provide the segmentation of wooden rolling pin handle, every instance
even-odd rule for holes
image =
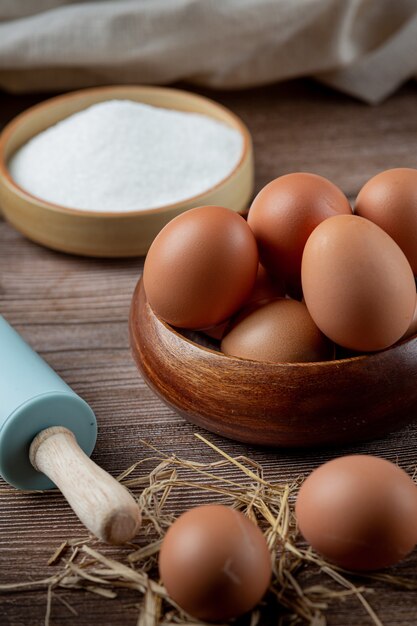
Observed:
[[[93,534],[105,542],[118,545],[130,540],[136,535],[141,523],[141,517],[138,505],[126,489],[111,476],[96,464],[81,450],[72,432],[63,427],[51,427],[40,432],[31,443],[29,455],[31,463],[35,469],[47,475],[59,488],[78,517]]]

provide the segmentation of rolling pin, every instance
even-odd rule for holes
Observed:
[[[41,490],[58,487],[78,517],[93,534],[104,541],[114,544],[121,544],[133,538],[139,529],[141,518],[137,503],[125,488],[89,458],[94,448],[97,432],[96,418],[90,406],[74,392],[42,358],[28,346],[15,330],[0,315],[0,473],[5,480],[14,487],[25,490]]]

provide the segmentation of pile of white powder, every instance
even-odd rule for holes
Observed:
[[[184,200],[205,191],[225,178],[237,164],[242,154],[243,142],[241,134],[237,130],[204,115],[174,111],[125,100],[113,100],[94,105],[69,117],[36,136],[18,150],[9,163],[10,172],[17,184],[35,196],[62,206],[102,212],[111,211],[121,212],[152,208]]]

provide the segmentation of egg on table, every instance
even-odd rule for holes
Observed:
[[[241,513],[229,507],[221,505],[203,505],[189,510],[179,517],[169,529],[163,541],[159,558],[160,576],[170,596],[181,608],[194,617],[206,621],[223,621],[243,614],[250,610],[261,600],[268,588],[272,574],[271,559],[266,541],[260,529],[249,519]]]
[[[332,562],[347,570],[374,570],[395,564],[412,551],[417,542],[417,487],[413,481],[402,469],[386,460],[369,455],[352,455],[337,458],[321,466],[311,473],[301,487],[296,503],[297,523],[302,534],[315,550]]]

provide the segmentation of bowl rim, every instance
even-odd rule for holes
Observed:
[[[244,164],[250,152],[252,141],[249,130],[239,116],[223,105],[210,98],[187,90],[149,85],[127,85],[120,84],[116,85],[80,89],[49,98],[28,108],[16,116],[5,126],[0,134],[0,175],[13,191],[24,200],[32,204],[36,204],[38,208],[46,209],[58,213],[89,218],[117,219],[150,215],[152,216],[173,212],[179,209],[186,203],[194,204],[207,195],[215,191],[234,177]],[[190,101],[203,102],[210,104],[227,115],[234,123],[234,128],[242,135],[243,143],[240,158],[231,171],[217,183],[198,194],[173,203],[146,209],[138,209],[130,211],[97,211],[80,209],[56,204],[39,197],[29,192],[19,185],[13,178],[8,167],[8,162],[5,158],[5,147],[17,128],[26,123],[31,116],[43,109],[47,109],[66,100],[70,100],[98,93],[108,93],[111,100],[111,95],[124,90],[137,90],[141,92],[154,93],[172,94]],[[87,103],[80,111],[94,105]],[[157,105],[151,105],[160,108],[168,108]],[[60,120],[61,121],[68,118],[72,113]],[[56,124],[52,124],[46,128],[52,127]],[[105,102],[107,98],[101,101]]]
[[[357,355],[340,359],[330,359],[321,361],[299,362],[282,362],[260,361],[229,355],[205,346],[199,344],[185,336],[178,330],[174,327],[160,318],[153,310],[148,301],[144,290],[142,277],[135,289],[131,303],[132,308],[141,291],[142,291],[146,306],[147,306],[156,320],[169,332],[175,335],[178,339],[183,341],[193,347],[207,353],[239,363],[249,363],[258,366],[264,366],[276,368],[288,367],[292,368],[299,367],[305,368],[312,367],[328,367],[331,365],[341,365],[349,363],[370,360],[395,349],[417,339],[417,334],[401,339],[394,344],[382,350],[366,353],[361,353]],[[202,331],[196,330],[195,332],[204,332]]]

